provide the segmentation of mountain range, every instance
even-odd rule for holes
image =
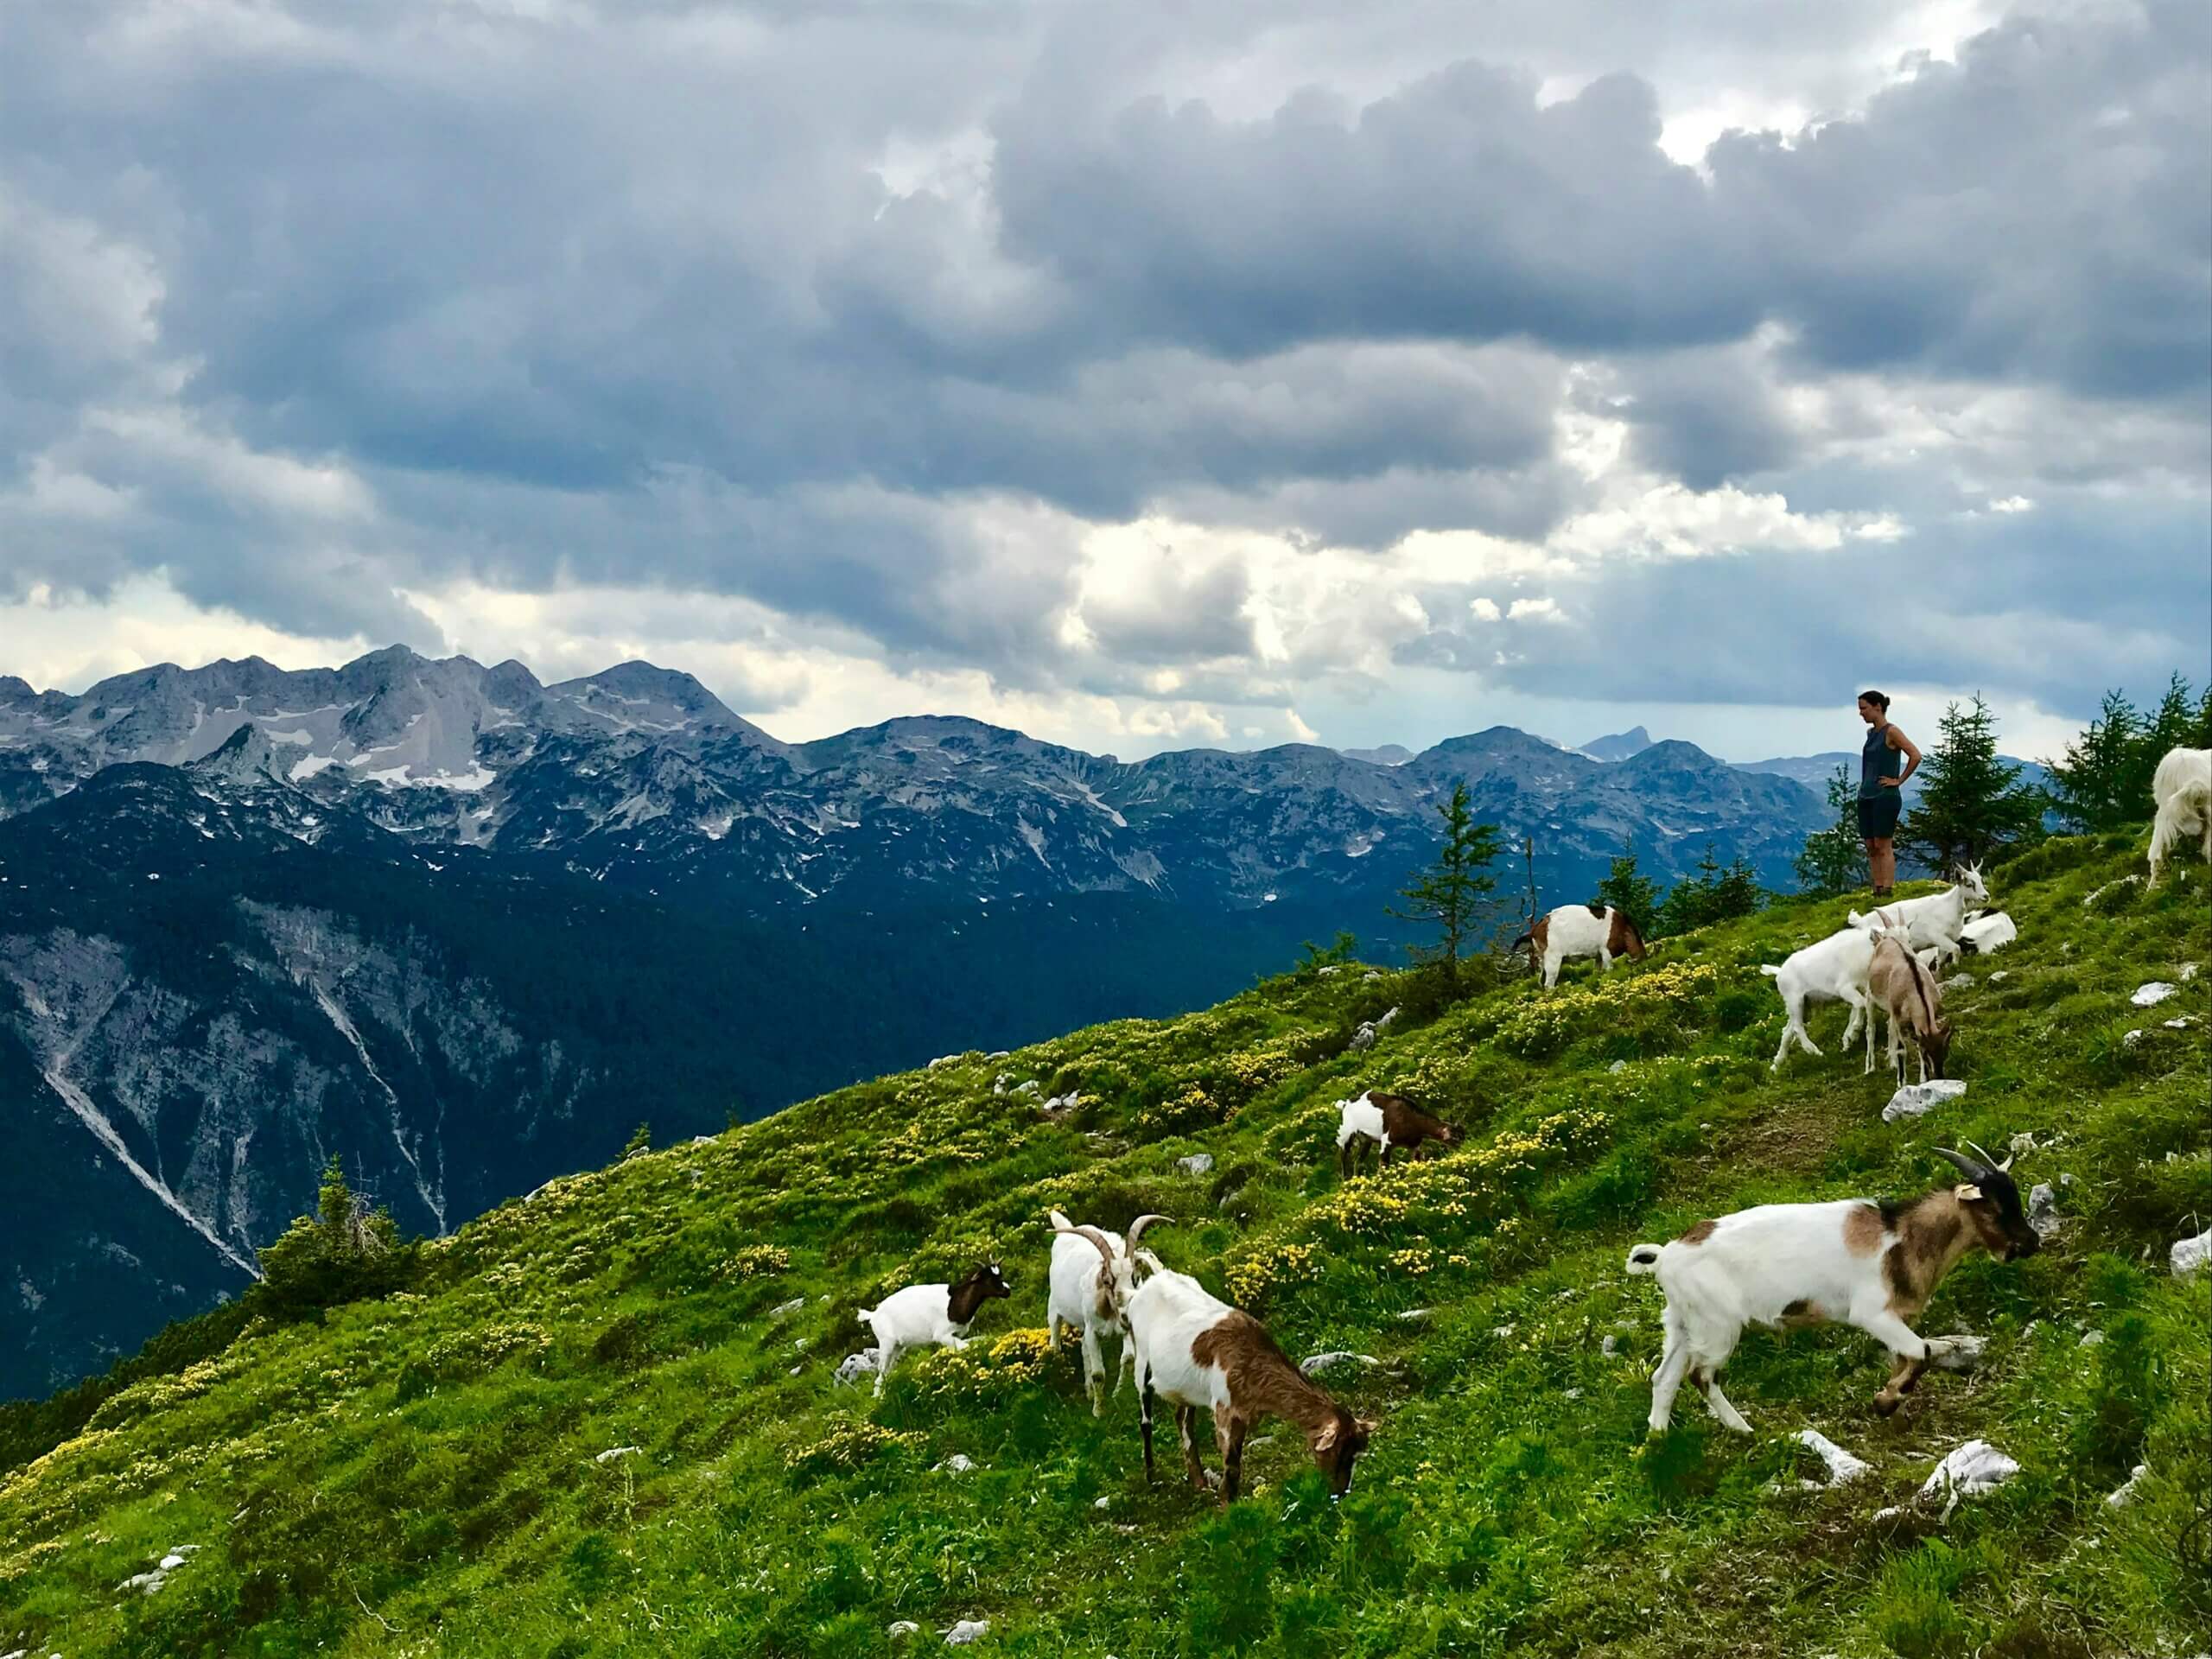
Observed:
[[[411,1231],[442,1234],[502,1198],[613,1155],[641,1119],[665,1141],[951,1050],[1007,1046],[1098,1020],[1203,1006],[1344,927],[1390,949],[1405,935],[1384,908],[1436,845],[1436,805],[1459,783],[1512,846],[1529,838],[1542,903],[1583,899],[1624,843],[1663,881],[1713,849],[1778,884],[1825,807],[1794,779],[1730,766],[1688,743],[1659,741],[1606,762],[1504,726],[1368,760],[1306,744],[1245,753],[1195,749],[1125,763],[963,718],[912,717],[793,745],[739,717],[690,676],[638,662],[548,685],[519,664],[429,659],[395,647],[334,669],[287,672],[258,659],[124,673],[73,697],[0,678],[0,1304],[23,1339],[0,1351],[0,1395],[40,1392],[101,1366],[166,1321],[239,1288],[334,1155]]]

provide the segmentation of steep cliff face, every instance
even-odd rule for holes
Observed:
[[[547,1028],[526,1029],[496,982],[461,967],[449,944],[422,924],[427,874],[299,847],[282,855],[187,821],[204,798],[175,781],[165,811],[147,812],[146,788],[88,785],[75,817],[100,817],[105,836],[47,836],[36,817],[9,824],[0,856],[0,1088],[16,1146],[7,1179],[22,1184],[21,1200],[0,1205],[0,1296],[24,1340],[0,1356],[0,1393],[45,1388],[143,1338],[152,1324],[246,1283],[261,1246],[302,1209],[325,1159],[339,1154],[411,1232],[439,1233],[511,1192],[515,1181],[604,1150],[604,1135],[580,1132],[575,1113],[596,1078]],[[142,832],[122,869],[102,869],[137,815]],[[128,796],[111,813],[101,797]]]

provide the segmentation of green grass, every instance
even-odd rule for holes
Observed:
[[[249,1326],[194,1364],[131,1381],[63,1446],[0,1478],[0,1646],[71,1655],[830,1655],[889,1652],[888,1624],[989,1618],[985,1652],[1104,1655],[2012,1656],[2193,1653],[2207,1644],[2209,1281],[2175,1282],[2165,1248],[2212,1211],[2207,1076],[2212,972],[2152,1014],[2127,1007],[2135,985],[2212,959],[2207,873],[2082,904],[2131,866],[2126,847],[2077,841],[1994,874],[2022,938],[1950,999],[1967,1098],[1919,1122],[1881,1123],[1887,1084],[1837,1052],[1840,1011],[1815,1020],[1828,1057],[1767,1072],[1781,1011],[1755,967],[1838,925],[1845,904],[1795,904],[1666,944],[1601,982],[1583,972],[1548,999],[1519,983],[1348,1056],[1350,1030],[1399,999],[1398,976],[1289,976],[1185,1019],[1103,1025],[1015,1052],[859,1084],[730,1134],[556,1183],[435,1247],[416,1291],[332,1309],[321,1323]],[[1853,1330],[1749,1333],[1727,1376],[1756,1438],[1726,1435],[1686,1396],[1669,1435],[1644,1437],[1660,1296],[1620,1270],[1627,1245],[1756,1201],[1917,1192],[1950,1177],[1928,1147],[1971,1136],[1993,1147],[2035,1135],[2015,1173],[2062,1187],[2065,1228],[2034,1260],[1960,1267],[1920,1325],[1988,1338],[1976,1371],[1933,1373],[1895,1419],[1872,1415],[1885,1358]],[[1179,1484],[1144,1484],[1132,1396],[1090,1417],[1072,1351],[1041,1348],[1048,1205],[1114,1226],[1160,1209],[1161,1255],[1263,1316],[1293,1354],[1347,1347],[1382,1359],[1339,1393],[1382,1425],[1348,1498],[1333,1504],[1281,1428],[1247,1453],[1253,1497],[1226,1516]],[[986,1250],[1003,1255],[1016,1296],[988,1306],[969,1353],[909,1357],[879,1403],[830,1376],[862,1338],[852,1311],[904,1281],[957,1274]],[[1402,1087],[1473,1132],[1464,1150],[1340,1186],[1331,1102],[1368,1085]],[[1941,1521],[1905,1504],[1942,1451],[1977,1435],[2019,1459],[2022,1476]],[[1832,1493],[1799,1489],[1818,1464],[1789,1437],[1809,1425],[1872,1462],[1873,1477]],[[992,1084],[1000,1073],[1086,1099],[1059,1124]],[[203,1547],[151,1598],[115,1587],[177,1544]],[[2126,1510],[2102,1500],[2141,1461],[2152,1470]],[[1194,1180],[1173,1160],[1201,1149],[1216,1168]]]

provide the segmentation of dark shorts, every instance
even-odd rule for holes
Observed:
[[[1898,823],[1902,808],[1901,791],[1893,788],[1885,788],[1879,798],[1861,798],[1857,803],[1859,830],[1863,840],[1893,839]]]

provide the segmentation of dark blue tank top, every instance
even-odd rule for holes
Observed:
[[[1862,799],[1880,798],[1886,791],[1879,779],[1901,776],[1903,765],[1903,753],[1888,746],[1886,724],[1881,728],[1870,729],[1862,749],[1861,779],[1858,796]]]

